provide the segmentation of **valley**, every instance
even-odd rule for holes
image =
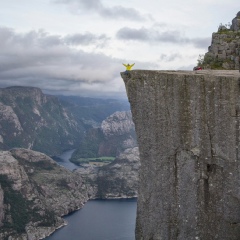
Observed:
[[[0,186],[0,207],[2,211],[0,224],[1,228],[0,235],[3,239],[11,235],[11,239],[38,239],[46,236],[64,224],[62,216],[82,207],[89,199],[102,198],[100,199],[130,198],[137,197],[139,160],[134,125],[132,121],[128,102],[119,100],[107,100],[45,95],[40,89],[28,87],[13,87],[0,90],[0,126],[1,132],[0,153],[1,175]],[[22,207],[14,208],[15,200],[11,200],[6,196],[10,194],[22,201]],[[18,225],[21,218],[26,215],[20,226]],[[49,221],[45,223],[46,215]],[[53,157],[54,161],[48,157]]]

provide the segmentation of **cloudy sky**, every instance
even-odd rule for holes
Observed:
[[[226,24],[232,21],[240,9],[239,0],[181,0],[124,0],[118,1],[108,0],[0,0],[0,87],[15,86],[13,85],[41,87],[45,93],[98,97],[126,97],[124,86],[119,73],[125,70],[121,63],[135,63],[134,69],[156,69],[191,70],[196,65],[199,54],[204,54],[211,42],[212,32],[216,32],[220,23]]]

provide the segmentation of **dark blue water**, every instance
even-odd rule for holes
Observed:
[[[135,229],[136,207],[136,199],[121,199],[117,200],[92,200],[88,201],[82,209],[69,215],[63,218],[68,222],[68,225],[56,231],[53,235],[49,236],[46,240],[135,240],[135,235],[134,233]]]
[[[86,203],[83,208],[63,218],[68,222],[68,225],[58,230],[44,240],[135,240],[135,229],[136,215],[137,199],[118,199],[116,200],[91,200]],[[70,170],[80,167],[69,161],[74,150],[70,150],[65,152],[61,155],[54,159],[61,165],[65,167]]]
[[[52,158],[58,163],[58,164],[63,166],[68,169],[72,171],[73,170],[79,168],[79,166],[74,164],[75,163],[70,162],[69,159],[70,159],[72,155],[75,150],[75,149],[71,150],[66,151],[60,155]]]

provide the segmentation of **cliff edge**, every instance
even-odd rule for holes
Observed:
[[[135,126],[139,146],[141,166],[139,176],[140,181],[137,212],[136,239],[147,240],[172,239],[170,240],[224,239],[235,240],[240,239],[240,161],[239,157],[240,141],[240,75],[238,71],[216,71],[212,70],[192,72],[184,71],[159,71],[133,70],[129,74],[121,73],[125,84]]]

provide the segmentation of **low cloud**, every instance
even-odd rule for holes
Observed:
[[[91,11],[96,13],[100,15],[100,16],[104,18],[121,19],[125,19],[135,21],[143,21],[147,18],[144,16],[139,12],[133,8],[129,8],[123,7],[119,5],[111,7],[105,7],[101,0],[55,0],[54,2],[59,4],[63,4],[67,5],[70,10],[75,14],[77,14],[88,11],[91,12]]]
[[[118,91],[118,86],[113,87],[113,80],[119,78],[120,65],[118,60],[99,53],[90,53],[75,49],[68,45],[84,44],[84,45],[90,42],[95,43],[106,39],[105,35],[97,36],[90,34],[83,35],[79,34],[66,36],[50,35],[43,31],[33,31],[26,33],[17,33],[13,30],[8,28],[0,28],[0,87],[17,85],[24,86],[34,86],[39,87],[48,91],[63,92],[67,93],[72,91],[72,94],[80,94],[84,92],[86,94],[93,94],[97,96],[111,94],[110,91],[114,92]],[[97,93],[94,87],[94,86],[99,86]],[[106,88],[106,85],[111,87]]]
[[[138,41],[150,43],[159,43],[180,44],[180,45],[187,44],[191,44],[195,46],[197,48],[206,48],[210,42],[210,38],[196,38],[192,39],[182,36],[181,32],[177,31],[168,31],[160,32],[153,29],[147,29],[142,27],[142,28],[137,29],[126,27],[119,29],[117,33],[116,34],[117,39],[122,40],[129,41],[133,40],[134,41]]]

